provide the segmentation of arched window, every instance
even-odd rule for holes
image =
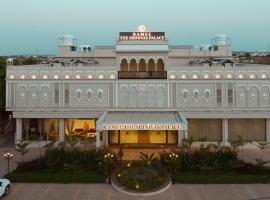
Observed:
[[[101,89],[100,88],[97,92],[97,97],[100,102],[103,98],[103,90]]]
[[[82,93],[80,89],[77,89],[76,92],[76,97],[79,101],[80,99],[81,101],[82,95],[81,93]]]
[[[92,97],[92,91],[93,90],[89,89],[87,91],[87,98],[89,101]]]
[[[123,71],[128,71],[128,64],[127,59],[122,59],[120,66],[120,70]]]
[[[195,101],[198,101],[199,97],[199,90],[197,89],[196,88],[193,92],[193,97]]]
[[[188,90],[184,89],[182,92],[183,99],[186,101],[188,97]]]
[[[148,71],[156,71],[155,66],[155,64],[154,59],[150,58],[152,59],[149,59],[148,64]]]
[[[130,64],[129,72],[130,71],[137,71],[137,63],[135,59],[131,59]]]
[[[164,63],[162,59],[158,59],[157,64],[157,71],[164,71]]]
[[[144,59],[140,59],[139,64],[139,71],[146,71],[146,63]]]

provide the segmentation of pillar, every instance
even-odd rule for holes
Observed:
[[[100,146],[100,133],[97,129],[96,134],[96,148],[99,148]]]
[[[20,118],[16,118],[16,133],[15,140],[15,144],[21,141],[22,141],[22,119]]]
[[[222,119],[222,142],[224,146],[228,146],[229,145],[228,140],[228,119]]]
[[[63,142],[65,139],[65,130],[64,123],[64,119],[59,119],[59,142]]]
[[[102,143],[104,146],[108,146],[108,131],[106,130],[107,131],[103,131],[102,134]]]
[[[178,130],[178,145],[179,147],[182,143],[182,142],[186,137],[187,131],[183,130]]]
[[[270,118],[267,118],[266,121],[266,141],[270,142]]]

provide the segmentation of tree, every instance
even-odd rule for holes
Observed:
[[[153,156],[155,156],[155,153],[151,153],[149,156],[147,153],[140,152],[140,156],[139,156],[142,161],[142,163],[146,166],[150,167],[155,159],[157,159]]]
[[[17,151],[21,154],[22,158],[22,162],[24,162],[24,155],[29,152],[28,151],[27,147],[30,143],[31,142],[20,141],[20,142],[16,144],[16,151]]]
[[[2,58],[0,58],[0,112],[4,111],[5,103],[5,84],[6,68],[6,59]]]

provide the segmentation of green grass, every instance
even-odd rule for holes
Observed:
[[[72,174],[62,173],[55,173],[35,172],[14,172],[9,175],[5,177],[9,178],[12,182],[34,183],[105,183],[106,178],[104,175],[95,173],[76,173]]]
[[[238,184],[236,183],[242,184],[263,183],[270,183],[270,174],[258,174],[260,175],[252,174],[220,174],[216,175],[212,174],[197,174],[193,173],[195,174],[179,174],[174,176],[173,179],[174,183],[178,183],[199,184]]]

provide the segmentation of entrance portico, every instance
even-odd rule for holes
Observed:
[[[149,146],[150,147],[154,145],[180,145],[183,138],[185,137],[187,129],[187,121],[184,117],[180,112],[168,112],[146,111],[144,112],[111,111],[107,112],[104,112],[101,116],[97,121],[96,126],[97,134],[96,146],[101,147],[100,136],[102,132],[102,140],[103,145],[108,145],[113,146],[117,145],[132,146],[140,147],[141,146],[145,147]]]

